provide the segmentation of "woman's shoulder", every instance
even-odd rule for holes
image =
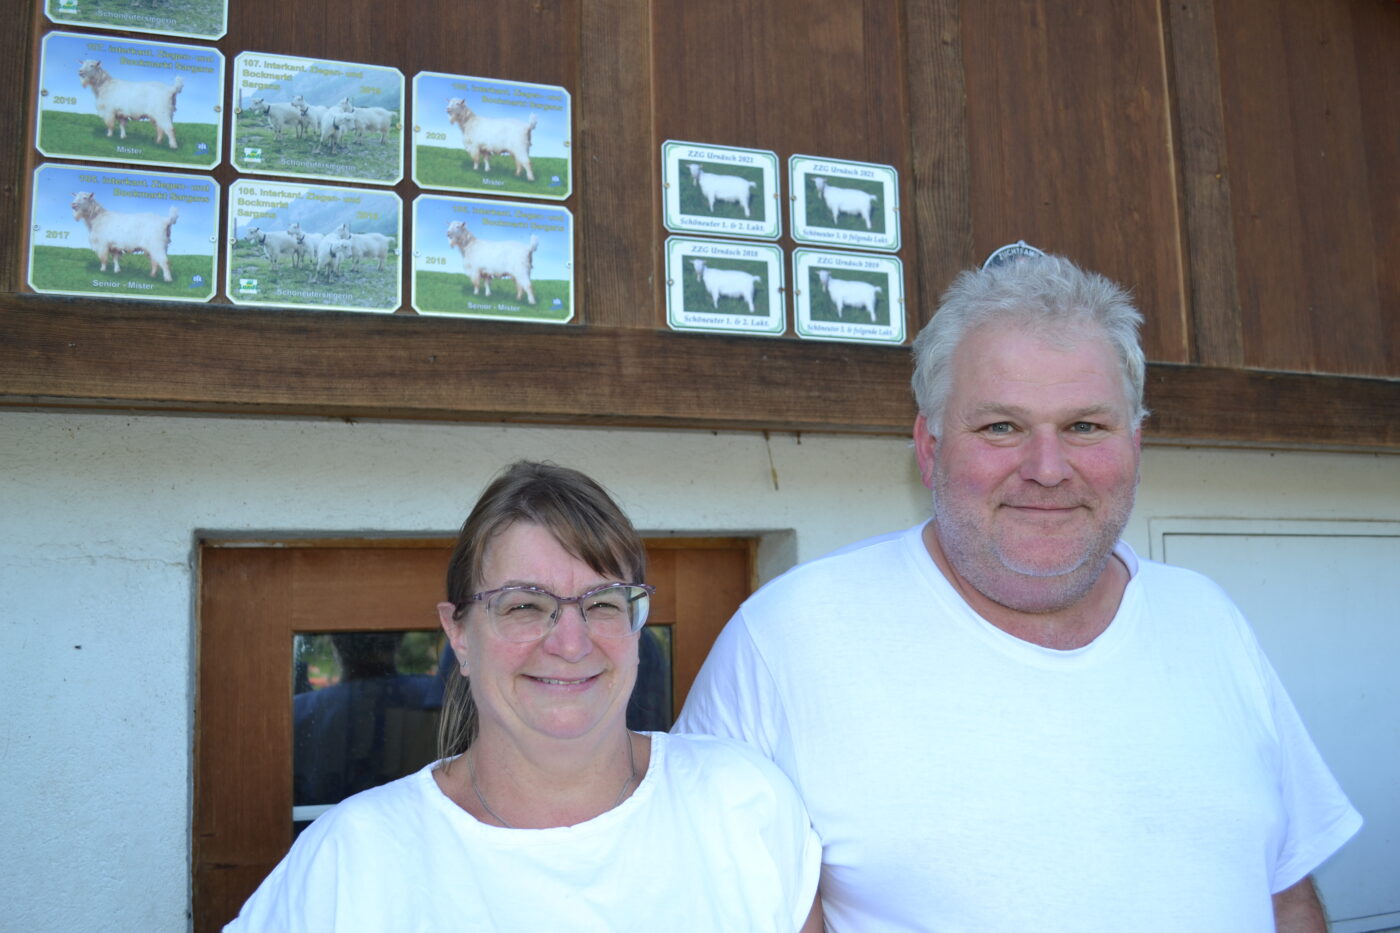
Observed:
[[[435,784],[432,774],[436,762],[406,776],[352,795],[322,814],[307,831],[317,830],[317,835],[334,836],[359,836],[380,834],[397,835],[414,822],[421,821],[432,808],[430,803]]]
[[[795,796],[791,783],[777,765],[755,748],[737,739],[703,734],[657,734],[653,735],[654,748],[659,750],[663,769],[669,779],[751,791],[755,789]]]

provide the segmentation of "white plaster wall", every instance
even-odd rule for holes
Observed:
[[[704,532],[791,531],[790,546],[767,549],[767,575],[782,561],[807,559],[864,536],[903,527],[925,516],[927,500],[906,441],[900,439],[752,434],[0,412],[0,651],[10,675],[0,679],[0,789],[0,897],[7,929],[183,931],[188,925],[194,542],[201,532],[291,534],[452,532],[481,487],[500,466],[517,457],[546,458],[582,469],[609,486],[642,531]],[[1400,518],[1400,457],[1149,448],[1144,457],[1142,490],[1127,538],[1146,555],[1148,517]]]

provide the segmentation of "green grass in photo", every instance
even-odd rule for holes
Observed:
[[[821,283],[817,268],[811,267],[808,272],[808,287],[810,319],[814,321],[852,323],[889,326],[889,274],[880,272],[842,269],[827,269],[833,279],[865,282],[881,289],[877,296],[875,312],[872,316],[866,308],[846,306],[838,310]]]
[[[269,126],[265,116],[245,111],[237,117],[232,158],[241,170],[277,174],[315,175],[375,181],[393,181],[401,176],[401,127],[393,126],[385,142],[380,141],[378,134],[350,132],[334,149],[329,141],[322,147],[319,132],[309,128],[299,137],[291,128],[277,135]],[[259,150],[255,158],[249,155],[248,148]]]
[[[470,155],[462,147],[450,148],[437,146],[415,145],[414,160],[416,180],[419,186],[560,199],[569,193],[568,160],[561,158],[532,158],[531,163],[535,176],[535,182],[529,182],[524,174],[515,175],[516,163],[511,155],[494,155],[490,157],[491,171],[473,169]]]
[[[722,313],[747,317],[754,316],[766,316],[769,311],[769,298],[766,277],[769,265],[760,261],[704,257],[707,269],[741,271],[757,276],[758,280],[754,285],[754,312],[750,311],[744,298],[721,295],[717,305],[694,269],[693,257],[685,256],[683,260],[684,270],[682,307],[686,313]]]
[[[879,181],[824,176],[809,173],[805,176],[806,208],[806,225],[833,229],[873,233],[885,233],[885,188]],[[858,189],[876,197],[871,209],[871,226],[867,227],[864,218],[857,214],[842,212],[835,220],[823,196],[818,193],[815,181],[819,176],[829,184],[841,188]]]
[[[515,300],[516,289],[512,278],[498,278],[491,281],[491,295],[474,295],[472,282],[465,274],[418,270],[414,277],[414,297],[416,307],[422,312],[561,322],[569,319],[571,307],[570,283],[566,280],[532,280],[537,303],[531,306],[526,299]]]
[[[159,144],[154,143],[155,127],[150,121],[129,121],[126,126],[127,138],[122,140],[117,129],[108,138],[105,124],[98,115],[42,110],[40,118],[39,148],[47,154],[120,161],[138,161],[204,166],[213,166],[220,158],[215,124],[175,122],[174,127],[178,148],[172,150],[164,138]]]
[[[139,31],[145,29],[188,34],[194,36],[215,37],[223,33],[223,3],[219,0],[165,0],[157,6],[146,0],[77,0],[76,8],[63,6],[59,0],[48,0],[48,11],[56,21],[99,25]]]
[[[145,253],[126,253],[119,258],[120,272],[114,272],[110,259],[106,273],[101,271],[97,255],[89,248],[34,246],[31,270],[31,284],[38,291],[96,294],[125,298],[175,298],[203,302],[213,295],[215,268],[213,257],[206,255],[173,254],[169,258],[173,282],[166,283],[159,269],[154,277],[149,275],[150,263]]]
[[[376,260],[349,260],[342,263],[338,271],[317,273],[314,258],[295,264],[289,259],[283,259],[273,266],[258,245],[239,240],[232,253],[229,270],[229,295],[239,300],[284,305],[330,305],[388,311],[397,310],[400,300],[396,279],[401,257],[390,253],[381,271]],[[257,293],[239,290],[242,279],[257,280]]]
[[[680,213],[706,217],[758,221],[765,221],[769,195],[764,186],[764,174],[761,166],[741,166],[692,160],[679,160]],[[754,183],[749,200],[749,214],[745,214],[743,206],[739,202],[716,200],[712,209],[699,185],[692,176],[691,165],[698,165],[704,172],[741,177]]]

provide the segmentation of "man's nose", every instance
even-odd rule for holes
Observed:
[[[1044,486],[1052,487],[1069,478],[1073,474],[1062,440],[1058,432],[1048,429],[1038,430],[1032,432],[1026,443],[1025,454],[1021,469],[1021,477]]]

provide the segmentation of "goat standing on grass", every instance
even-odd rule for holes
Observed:
[[[80,60],[78,73],[83,87],[90,88],[94,94],[96,111],[107,127],[106,136],[111,138],[114,126],[118,127],[121,139],[126,139],[126,123],[130,120],[147,119],[155,125],[155,143],[159,144],[164,136],[171,150],[178,148],[173,127],[173,116],[176,106],[176,98],[184,86],[184,77],[177,75],[172,85],[156,81],[138,82],[115,78],[104,69],[99,60]]]
[[[291,102],[268,102],[261,98],[253,98],[246,110],[251,114],[264,116],[275,137],[280,139],[284,131],[290,128],[298,136],[302,135],[304,128],[304,109],[295,100]]]
[[[846,307],[860,308],[869,312],[872,324],[876,322],[876,311],[882,288],[862,281],[833,278],[828,270],[818,270],[817,274],[822,287],[827,293],[837,312],[838,317],[842,316]]]
[[[751,216],[750,208],[752,193],[757,183],[740,176],[707,172],[697,163],[688,163],[689,173],[713,212],[717,201],[737,203],[742,209],[746,218]]]
[[[379,134],[381,143],[386,143],[397,113],[382,107],[355,107],[350,98],[346,96],[338,104],[341,110],[351,114],[354,119],[353,127],[357,140],[367,132]]]
[[[378,264],[376,271],[382,271],[391,248],[392,238],[386,235],[376,232],[351,234],[352,248],[352,257],[354,261],[354,266],[358,268],[362,259],[376,260]]]
[[[320,153],[328,143],[332,155],[341,147],[345,134],[356,126],[353,112],[347,112],[338,107],[329,107],[321,114],[319,129],[319,139],[313,149],[313,153]]]
[[[312,282],[328,282],[332,276],[339,274],[341,264],[353,255],[353,246],[347,225],[343,224],[335,230],[322,238],[317,247],[316,265],[311,277]]]
[[[281,259],[290,257],[294,267],[299,264],[300,252],[305,235],[298,224],[293,224],[284,231],[263,231],[257,226],[248,227],[243,238],[259,245],[275,271]]]
[[[484,283],[486,296],[490,296],[490,279],[494,277],[511,277],[516,283],[516,302],[523,296],[528,296],[528,303],[534,305],[536,300],[531,278],[534,254],[539,244],[538,237],[532,235],[528,243],[521,241],[485,241],[473,235],[462,221],[453,221],[447,228],[447,240],[461,253],[463,269],[473,283],[473,295],[479,294]]]
[[[90,245],[100,261],[100,270],[105,272],[110,258],[114,273],[120,273],[119,258],[122,253],[144,252],[150,260],[150,276],[154,277],[158,268],[162,271],[165,283],[172,281],[168,252],[171,236],[171,228],[178,220],[178,209],[173,205],[166,217],[150,213],[121,213],[108,210],[99,203],[92,192],[75,192],[71,206],[75,220],[81,220],[88,229]]]
[[[821,177],[816,177],[813,184],[832,215],[834,223],[839,223],[840,213],[856,215],[863,219],[869,231],[873,229],[871,212],[876,196],[860,189],[833,186]]]
[[[471,155],[474,170],[490,171],[489,156],[510,153],[516,162],[516,176],[520,175],[523,169],[529,182],[535,181],[529,153],[533,132],[538,122],[537,115],[532,113],[528,123],[508,118],[488,118],[477,114],[460,98],[451,98],[445,108],[450,121],[460,129],[464,148]]]
[[[705,260],[693,257],[691,261],[697,278],[711,297],[716,312],[722,297],[740,299],[746,302],[750,313],[755,313],[755,288],[761,277],[744,271],[709,268]]]

